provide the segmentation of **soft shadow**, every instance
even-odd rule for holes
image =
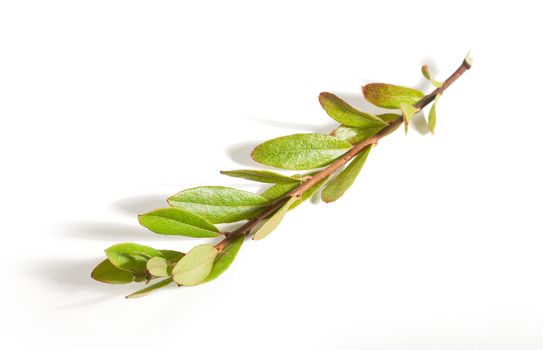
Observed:
[[[288,129],[307,132],[312,132],[326,134],[330,133],[337,125],[331,122],[321,125],[315,125],[311,124],[299,123],[287,121],[277,120],[262,118],[258,118],[246,117],[246,119],[250,120],[257,123],[278,128],[284,129]]]
[[[37,262],[32,265],[28,266],[28,271],[35,276],[39,276],[44,279],[47,284],[47,288],[56,288],[60,291],[69,294],[83,290],[101,293],[98,295],[71,303],[54,306],[53,309],[68,309],[88,306],[96,304],[113,298],[117,298],[128,292],[129,288],[111,288],[111,286],[99,283],[91,278],[90,274],[92,270],[103,259],[97,258],[92,259],[78,260],[49,260]]]
[[[92,259],[82,259],[78,260],[60,259],[46,260],[34,263],[36,264],[30,267],[32,274],[33,274],[45,277],[48,282],[54,284],[54,286],[60,287],[64,290],[71,288],[93,290],[104,290],[97,282],[90,278],[90,275],[93,268],[103,260],[103,258],[94,258]]]
[[[168,195],[164,194],[165,195],[144,195],[136,196],[125,198],[121,200],[116,201],[112,204],[112,208],[118,212],[129,216],[134,217],[140,214],[148,212],[157,208],[167,207],[168,205],[167,201]]]
[[[425,135],[429,133],[430,132],[428,123],[427,122],[424,113],[416,113],[418,114],[414,115],[410,123],[417,132],[423,135]]]
[[[312,205],[316,205],[322,203],[321,195],[322,193],[322,188],[321,188],[313,194],[310,198],[310,202]]]
[[[430,72],[433,78],[435,79],[435,75],[439,73],[440,71],[439,65],[438,63],[433,57],[427,56],[428,57],[423,57],[420,62],[420,66],[422,67],[424,65],[428,65],[429,67]]]
[[[226,149],[226,153],[229,158],[236,163],[243,166],[254,166],[255,162],[251,159],[250,155],[252,151],[256,146],[263,141],[245,141],[247,142],[242,142],[231,145]]]
[[[189,239],[188,237],[178,236],[168,236],[155,234],[135,224],[134,225],[113,223],[91,222],[73,222],[71,223],[67,223],[62,226],[60,231],[62,235],[69,238],[90,240],[108,242],[139,241],[142,240],[151,241],[182,240]]]
[[[419,79],[418,83],[413,86],[413,88],[419,90],[423,91],[428,90],[433,90],[433,86],[431,84],[427,79],[422,76]]]

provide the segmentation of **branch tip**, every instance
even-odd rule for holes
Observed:
[[[472,50],[468,51],[467,55],[465,56],[464,61],[468,67],[468,69],[471,68],[472,64],[473,64],[473,60],[471,56],[471,51]]]

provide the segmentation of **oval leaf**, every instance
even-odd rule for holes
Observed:
[[[254,240],[259,240],[264,238],[270,233],[279,225],[283,218],[290,208],[299,198],[293,196],[262,225],[255,233],[253,237]]]
[[[166,286],[173,282],[173,277],[168,277],[170,278],[165,279],[147,287],[140,290],[136,292],[126,296],[126,298],[135,298],[144,296],[158,289]]]
[[[149,259],[156,256],[163,257],[161,252],[150,247],[145,246],[132,243],[123,243],[121,244],[117,244],[105,250],[106,255],[111,263],[119,269],[132,272],[136,275],[136,281],[141,281],[146,274],[146,264]]]
[[[258,214],[269,202],[264,198],[256,194],[228,187],[212,186],[205,186],[184,190],[169,198],[168,201],[171,206],[178,207],[192,212],[204,218],[213,223],[227,223],[234,222],[250,218]]]
[[[357,110],[335,95],[327,92],[324,92],[319,95],[319,101],[322,107],[331,118],[344,125],[349,126],[363,128],[372,128],[380,126],[382,127],[388,124],[376,116],[371,114],[362,112]]]
[[[273,172],[269,171],[261,170],[235,170],[231,171],[221,171],[221,174],[233,177],[242,178],[258,182],[267,183],[298,183],[302,181],[301,179],[297,179],[293,177],[287,176]]]
[[[267,141],[261,144],[254,149],[251,155],[254,160],[263,164],[285,169],[297,169],[302,170],[323,167],[342,155],[352,147],[349,143],[332,136],[319,134],[298,134],[281,137]]]
[[[392,109],[399,109],[401,104],[404,103],[412,105],[416,104],[424,95],[424,93],[418,90],[400,86],[380,83],[374,83],[363,86],[362,91],[365,98],[371,103],[380,107]]]
[[[167,260],[161,257],[153,257],[147,261],[146,268],[151,275],[158,277],[165,277],[169,276],[169,272],[168,271],[169,265]]]
[[[231,264],[235,258],[244,241],[244,236],[239,236],[223,248],[221,252],[217,256],[214,261],[213,266],[208,276],[206,277],[205,282],[208,282],[213,280],[220,276]]]
[[[215,237],[219,235],[219,230],[204,218],[190,212],[177,208],[163,208],[139,216],[138,218],[141,225],[158,234],[171,235],[179,235],[199,238],[208,237]]]
[[[91,277],[96,280],[104,283],[115,284],[125,284],[130,283],[134,281],[134,275],[130,272],[122,270],[113,265],[110,261],[106,259],[94,268],[91,274]]]
[[[172,272],[174,281],[183,286],[193,286],[202,283],[210,273],[214,262],[214,260],[218,253],[218,250],[210,244],[203,244],[205,245],[200,245],[193,248],[177,263]]]
[[[321,197],[323,201],[327,203],[332,202],[341,197],[354,182],[361,169],[364,164],[371,149],[371,146],[368,146],[357,155],[352,161],[339,175],[332,179],[323,191]]]

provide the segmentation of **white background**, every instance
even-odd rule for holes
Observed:
[[[543,54],[540,35],[543,31],[537,2],[415,1],[240,2],[122,1],[0,1],[0,52],[1,252],[0,330],[3,349],[149,349],[156,347],[191,349],[539,349],[543,348],[543,259],[541,139],[543,120],[540,109]],[[335,125],[320,108],[316,97],[320,91],[333,91],[359,107],[366,107],[359,94],[362,83],[381,81],[431,89],[421,78],[419,67],[427,62],[440,80],[455,70],[470,48],[475,64],[440,100],[436,136],[420,135],[413,127],[406,138],[401,131],[383,140],[371,154],[357,182],[336,204],[306,204],[288,215],[280,228],[262,242],[246,242],[233,266],[216,282],[193,288],[168,288],[142,299],[126,300],[122,297],[140,286],[106,286],[89,279],[90,270],[103,258],[103,250],[114,243],[131,241],[163,248],[186,250],[195,244],[193,240],[157,236],[138,226],[135,215],[165,205],[165,199],[179,190],[198,185],[229,185],[256,192],[262,187],[219,175],[219,170],[253,167],[248,155],[253,145],[270,138],[298,132],[328,132]]]

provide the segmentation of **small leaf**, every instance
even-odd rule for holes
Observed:
[[[285,169],[297,169],[302,170],[323,167],[342,155],[352,147],[349,143],[332,136],[319,134],[298,134],[281,137],[267,141],[261,144],[254,149],[251,155],[255,161],[263,164]]]
[[[136,275],[136,281],[140,281],[146,274],[146,264],[149,259],[156,256],[163,257],[161,252],[150,247],[145,246],[132,243],[123,243],[121,244],[117,244],[105,250],[106,255],[111,263],[119,269],[132,272]]]
[[[253,193],[227,187],[215,186],[205,186],[184,190],[169,198],[168,201],[171,206],[178,207],[187,210],[203,217],[212,223],[227,223],[234,222],[250,218],[258,214],[269,202],[264,198]]]
[[[219,235],[219,230],[204,218],[200,216],[179,208],[163,208],[138,216],[141,225],[158,234],[171,235],[177,235],[200,238],[207,237],[215,237]]]
[[[126,296],[126,298],[135,298],[145,296],[158,289],[166,286],[173,282],[173,279],[174,278],[170,277],[151,285],[136,292]]]
[[[409,104],[403,103],[402,103],[400,107],[401,109],[403,118],[408,122],[412,119],[413,115],[415,115],[419,110],[419,109]]]
[[[231,264],[235,258],[244,241],[244,236],[240,236],[232,240],[229,244],[225,246],[217,256],[214,261],[213,266],[209,274],[205,279],[205,283],[213,280],[220,276]]]
[[[213,246],[209,244],[203,244],[205,245],[200,245],[193,248],[179,261],[172,271],[174,280],[176,282],[180,285],[187,286],[193,286],[202,283],[210,273],[214,262],[214,260],[218,253],[218,250]]]
[[[383,127],[388,124],[376,116],[371,114],[362,112],[354,108],[332,93],[324,92],[319,95],[319,101],[322,107],[331,118],[344,125],[349,126],[363,128],[373,128],[379,126]]]
[[[168,271],[169,265],[167,260],[161,257],[153,257],[147,261],[146,268],[148,271],[152,276],[161,277],[166,277],[170,275]]]
[[[409,104],[403,103],[402,102],[400,107],[402,112],[402,116],[404,120],[405,130],[406,134],[408,129],[408,125],[413,116],[414,115],[420,110]]]
[[[134,281],[134,275],[130,272],[122,270],[113,265],[110,261],[106,259],[94,268],[91,274],[91,277],[96,280],[104,283],[115,284],[125,284],[130,283]]]
[[[262,196],[268,199],[270,202],[278,199],[286,195],[299,185],[293,184],[277,184],[272,186],[262,193]],[[314,185],[309,189],[303,193],[301,198],[296,201],[291,207],[290,209],[293,209],[311,197],[315,192],[319,190],[326,181],[329,178],[327,177]]]
[[[428,80],[432,80],[432,78],[429,70],[429,66],[428,65],[424,65],[421,67],[421,71],[424,77]]]
[[[340,198],[353,183],[361,170],[372,147],[370,145],[360,152],[351,162],[338,176],[331,180],[323,191],[321,195],[322,200],[327,203],[332,202]]]
[[[267,183],[298,183],[302,180],[269,171],[261,170],[234,170],[232,171],[221,171],[221,174],[233,177],[242,178],[258,182]]]
[[[399,109],[401,104],[404,103],[412,105],[416,104],[425,94],[421,91],[405,87],[395,85],[379,83],[374,83],[363,86],[362,90],[365,98],[371,103],[380,107],[391,109]]]
[[[262,225],[255,233],[253,237],[254,240],[259,240],[264,238],[270,233],[279,225],[283,218],[290,208],[298,199],[297,197],[293,196]]]
[[[433,135],[434,133],[434,132],[436,124],[436,106],[440,96],[440,94],[437,94],[434,100],[434,102],[430,110],[428,117],[428,123],[429,129]]]
[[[428,65],[423,65],[421,69],[421,71],[424,77],[429,81],[436,87],[440,87],[444,84],[440,82],[433,79],[430,73]]]

